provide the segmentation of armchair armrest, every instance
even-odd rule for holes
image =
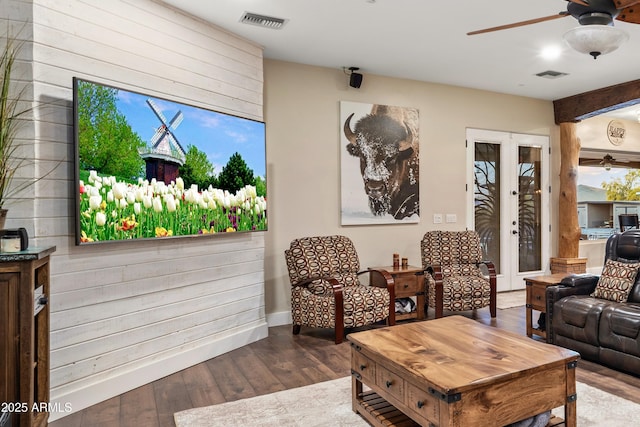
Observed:
[[[389,317],[388,321],[390,326],[395,325],[395,282],[392,275],[387,271],[383,269],[378,269],[371,268],[358,272],[357,275],[360,276],[361,274],[368,273],[371,275],[380,276],[377,280],[370,280],[373,286],[382,287],[386,287],[389,293],[390,297],[390,302]]]
[[[434,285],[435,303],[435,317],[437,318],[442,317],[443,313],[443,302],[444,298],[443,281],[443,276],[441,266],[436,264],[429,265],[423,270],[427,273],[433,278]],[[429,281],[426,277],[425,280],[427,297],[427,301],[429,298]]]
[[[558,285],[547,286],[545,294],[546,306],[546,324],[547,342],[554,343],[553,328],[553,307],[555,303],[566,296],[575,295],[589,295],[594,291],[600,276],[593,275],[577,275],[565,277]]]
[[[479,267],[483,265],[486,267],[489,277],[496,277],[496,271],[495,266],[493,262],[488,260],[483,260],[485,261],[480,261],[478,264]]]
[[[490,287],[490,312],[492,318],[496,317],[497,309],[497,278],[495,266],[493,262],[488,260],[484,260],[479,263],[479,266],[484,265],[488,271]]]

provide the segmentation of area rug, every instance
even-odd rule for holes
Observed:
[[[526,290],[516,290],[518,291],[498,292],[497,297],[496,305],[498,309],[505,309],[522,306],[526,305]]]
[[[352,411],[351,400],[351,377],[338,379],[265,395],[212,406],[181,411],[173,415],[177,427],[190,427],[239,426],[243,427],[266,426],[309,427],[367,427],[368,423]],[[578,427],[628,427],[637,426],[640,419],[640,405],[578,382],[577,387],[577,396]],[[564,416],[563,408],[556,408],[553,413],[560,417]]]

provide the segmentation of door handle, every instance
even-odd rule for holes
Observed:
[[[518,234],[518,231],[516,230],[512,230],[512,234],[514,235]]]

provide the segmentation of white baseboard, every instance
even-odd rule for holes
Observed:
[[[196,344],[188,348],[177,348],[162,357],[157,357],[143,365],[139,364],[126,369],[121,369],[104,379],[91,382],[87,380],[61,387],[51,391],[51,406],[53,410],[50,414],[49,421],[51,422],[98,403],[169,375],[227,352],[267,337],[268,333],[267,322],[261,321],[252,324],[242,329],[236,329],[228,334],[215,336],[210,340]]]
[[[292,319],[290,311],[285,311],[279,312],[274,313],[266,314],[266,318],[268,326],[271,327],[292,324]]]

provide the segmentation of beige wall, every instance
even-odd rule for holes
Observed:
[[[264,65],[265,79],[265,118],[267,125],[267,162],[269,213],[269,230],[266,237],[265,296],[269,324],[285,323],[289,308],[289,284],[283,253],[293,238],[311,235],[344,234],[353,240],[358,250],[362,266],[391,264],[391,253],[397,252],[408,258],[411,264],[420,265],[419,242],[425,232],[432,229],[464,229],[467,223],[465,185],[467,180],[465,139],[466,127],[549,135],[552,148],[551,162],[552,206],[557,206],[557,179],[559,168],[559,133],[553,118],[553,106],[551,102],[442,85],[390,78],[365,74],[361,89],[348,88],[348,78],[341,69],[322,68],[270,60],[266,60]],[[420,111],[420,181],[421,219],[419,224],[362,226],[340,226],[340,145],[339,101],[349,101],[415,107]],[[456,213],[458,223],[433,225],[433,213]],[[556,254],[556,233],[552,232],[550,254]],[[551,223],[557,225],[557,210],[550,207]]]

